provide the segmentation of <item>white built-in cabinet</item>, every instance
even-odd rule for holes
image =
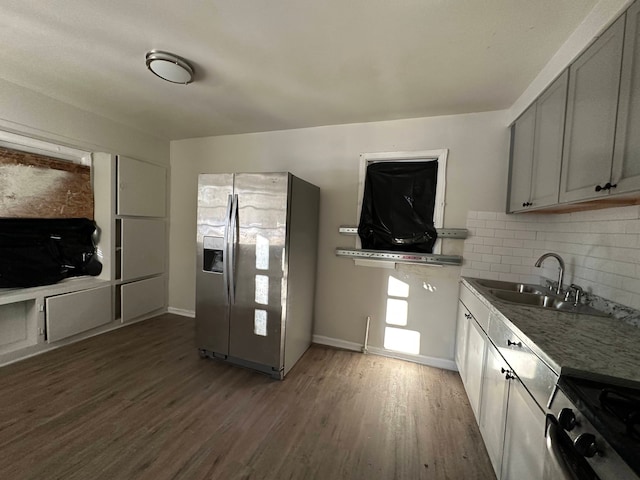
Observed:
[[[525,341],[515,335],[506,324],[499,318],[463,283],[460,290],[455,359],[471,406],[477,421],[490,461],[499,480],[539,480],[542,476],[546,454],[545,433],[545,414],[540,402],[548,399],[557,380],[557,375],[532,354]]]
[[[125,323],[164,309],[166,305],[166,262],[167,236],[165,215],[166,211],[166,168],[118,155],[117,160],[116,234],[116,292],[115,297],[116,317]]]
[[[511,126],[511,143],[509,189],[507,212],[552,208],[557,211],[568,211],[596,206],[635,204],[640,196],[640,71],[640,0],[636,2],[591,44],[567,69]]]
[[[12,361],[46,350],[49,346],[71,341],[114,328],[124,323],[140,320],[165,311],[167,302],[166,261],[167,240],[166,211],[167,170],[163,166],[106,153],[92,153],[92,171],[95,205],[94,214],[97,227],[97,256],[103,266],[100,276],[71,278],[53,285],[23,289],[1,289],[0,294],[0,364]]]

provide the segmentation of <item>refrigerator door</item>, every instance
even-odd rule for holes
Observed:
[[[199,178],[198,195],[197,226],[196,304],[196,340],[198,348],[207,350],[222,355],[228,355],[229,347],[229,247],[230,219],[233,194],[233,174],[201,174]]]
[[[232,220],[237,226],[232,254],[234,267],[231,297],[235,300],[231,305],[230,320],[229,356],[270,367],[276,371],[282,370],[284,362],[283,341],[287,285],[285,253],[285,244],[287,229],[287,209],[289,178],[288,173],[235,174],[234,190],[237,200],[234,210],[238,216]]]

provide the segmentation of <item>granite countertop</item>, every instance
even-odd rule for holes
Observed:
[[[472,278],[463,277],[462,282],[490,309],[491,313],[500,317],[531,349],[539,357],[558,375],[570,370],[578,370],[582,372],[616,377],[640,382],[640,329],[617,319],[570,313],[536,307],[519,305],[499,300],[489,294],[488,289],[479,284]]]

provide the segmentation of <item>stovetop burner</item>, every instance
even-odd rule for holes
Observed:
[[[561,375],[557,384],[567,397],[575,406],[589,421],[598,432],[639,477],[640,475],[640,383],[604,376],[572,371]]]
[[[640,441],[640,400],[631,395],[622,392],[618,389],[614,388],[604,388],[600,391],[599,398],[601,408],[610,413],[615,418],[622,422],[626,427],[626,433],[636,440]]]

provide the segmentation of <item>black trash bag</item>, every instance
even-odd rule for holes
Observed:
[[[65,278],[74,276],[89,275],[95,276],[101,274],[102,266],[96,256],[96,250],[93,240],[93,235],[96,230],[96,225],[94,221],[82,218],[74,219],[42,219],[0,218],[0,287],[30,287],[53,284]]]
[[[427,253],[432,253],[437,236],[433,221],[435,202],[438,162],[434,160],[422,162],[382,162],[369,165],[367,169],[361,214],[358,232],[364,249]]]

